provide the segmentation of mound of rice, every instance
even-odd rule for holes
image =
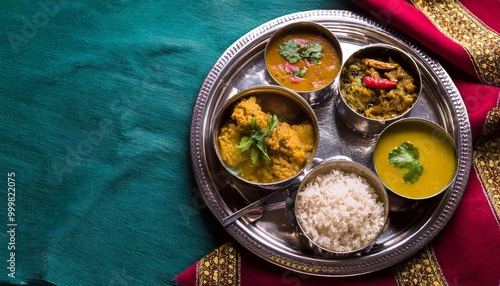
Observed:
[[[375,191],[366,180],[356,174],[334,170],[327,174],[318,176],[307,184],[303,189],[299,191],[295,203],[297,219],[305,234],[318,245],[326,249],[337,252],[347,252],[360,249],[364,247],[374,240],[384,226],[384,208],[383,203],[377,200],[378,196]]]

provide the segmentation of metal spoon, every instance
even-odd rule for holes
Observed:
[[[250,222],[252,222],[262,217],[263,212],[267,210],[276,209],[280,207],[284,207],[288,203],[286,199],[282,202],[274,204],[270,204],[264,205],[265,202],[278,194],[284,194],[286,198],[289,198],[290,193],[289,188],[296,188],[300,183],[307,173],[309,173],[314,167],[319,165],[326,161],[335,160],[347,160],[351,161],[351,158],[341,155],[337,155],[332,157],[325,160],[318,158],[314,158],[309,165],[303,172],[302,174],[298,176],[294,183],[293,183],[286,188],[279,189],[264,197],[242,208],[221,220],[222,225],[226,227],[241,217],[249,214],[251,215]]]
[[[282,209],[285,209],[286,205],[286,201],[279,201],[281,202],[272,203],[259,206],[251,210],[244,215],[244,216],[250,224],[251,223],[258,220],[263,216],[264,212]]]
[[[265,202],[271,198],[279,194],[283,194],[288,193],[288,189],[279,189],[264,197],[242,208],[221,220],[222,226],[226,227],[241,217],[245,215],[249,214],[253,217],[252,222],[256,220],[262,216],[263,211],[272,209],[276,209],[280,206],[285,206],[284,201],[279,203],[273,204],[264,205]]]

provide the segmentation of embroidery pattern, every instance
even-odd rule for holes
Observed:
[[[486,25],[455,0],[412,0],[414,6],[427,16],[439,30],[449,38],[461,45],[468,53],[474,65],[477,75],[484,83],[494,86],[500,86],[500,35]]]
[[[422,286],[431,285],[433,286],[448,285],[440,267],[434,252],[430,246],[427,246],[410,258],[400,263],[393,267],[397,284],[403,286]]]
[[[488,198],[497,218],[500,222],[500,107],[498,107],[493,109],[489,112],[485,123],[477,140],[476,147],[473,154],[474,165],[478,173]]]
[[[241,264],[240,255],[232,243],[226,243],[201,259],[197,264],[196,285],[201,286],[240,286],[240,266]]]

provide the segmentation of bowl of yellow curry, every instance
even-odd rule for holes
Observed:
[[[410,114],[420,96],[421,88],[421,76],[417,65],[412,56],[400,49],[386,44],[373,44],[355,51],[346,61],[342,67],[339,78],[338,91],[339,95],[336,99],[338,113],[345,124],[353,130],[367,136],[377,135],[388,125]]]
[[[289,184],[302,173],[315,156],[319,140],[319,125],[314,112],[308,103],[297,93],[287,88],[278,86],[257,86],[241,91],[228,100],[216,116],[216,120],[213,131],[213,141],[216,153],[221,163],[228,172],[244,182],[266,189],[275,189],[283,187]]]
[[[309,104],[313,105],[321,103],[331,95],[333,90],[333,84],[339,73],[342,63],[342,51],[340,43],[335,35],[326,27],[317,23],[304,21],[286,25],[275,32],[271,37],[266,46],[265,53],[266,70],[277,84],[291,89],[299,93]]]
[[[458,158],[453,140],[447,131],[437,123],[421,118],[405,118],[389,125],[379,136],[373,154],[373,161],[376,172],[388,190],[400,197],[407,199],[419,200],[433,197],[441,193],[451,185],[456,176]]]

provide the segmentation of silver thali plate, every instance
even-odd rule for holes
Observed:
[[[194,106],[191,127],[191,156],[195,177],[202,196],[210,210],[221,222],[233,212],[266,195],[269,191],[244,187],[231,180],[218,161],[213,147],[211,130],[216,112],[236,93],[256,85],[270,85],[274,82],[266,72],[263,53],[268,40],[275,31],[287,24],[299,21],[313,21],[324,25],[334,32],[341,43],[344,60],[361,47],[376,43],[385,43],[399,47],[414,57],[421,71],[423,87],[421,98],[409,116],[429,119],[443,126],[451,135],[458,151],[459,168],[455,181],[443,194],[430,199],[414,202],[405,201],[392,198],[388,224],[376,245],[369,253],[353,257],[337,258],[321,257],[305,248],[295,228],[290,221],[284,205],[285,196],[278,196],[265,203],[271,207],[255,222],[250,216],[242,217],[225,228],[240,244],[263,259],[287,269],[312,275],[336,277],[359,275],[383,269],[404,260],[421,249],[437,235],[451,218],[461,199],[466,187],[471,166],[472,146],[470,124],[465,106],[455,85],[440,64],[402,36],[372,20],[348,11],[336,10],[313,10],[286,15],[263,24],[243,36],[226,50],[211,69],[201,87]],[[320,126],[320,141],[316,157],[326,159],[336,156],[346,156],[373,169],[371,156],[376,138],[361,137],[347,129],[336,114],[334,99],[335,93],[330,99],[314,107]]]

